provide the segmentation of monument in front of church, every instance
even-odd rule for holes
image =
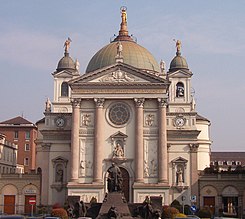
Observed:
[[[54,86],[54,96],[52,101],[47,101],[44,119],[38,122],[39,135],[37,141],[37,166],[41,171],[43,179],[48,179],[47,183],[43,183],[41,203],[52,205],[53,203],[65,201],[68,196],[80,197],[83,202],[89,203],[93,198],[102,203],[107,194],[107,201],[114,194],[118,194],[122,191],[125,201],[132,203],[142,203],[148,197],[160,197],[164,206],[176,199],[180,201],[182,196],[198,195],[197,181],[198,177],[198,171],[204,169],[209,163],[210,146],[209,127],[211,122],[197,113],[193,90],[191,84],[192,73],[189,69],[186,59],[181,55],[182,50],[180,40],[176,41],[176,54],[170,64],[168,72],[164,61],[158,62],[149,51],[137,43],[133,37],[128,33],[128,24],[126,8],[122,7],[119,34],[93,56],[88,65],[85,72],[80,72],[78,61],[74,61],[70,55],[71,45],[70,38],[66,41],[64,55],[58,63],[57,69],[52,73]],[[114,162],[121,174],[114,181],[112,167]],[[101,211],[107,212],[109,205],[105,209],[102,205]]]

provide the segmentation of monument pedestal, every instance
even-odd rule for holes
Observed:
[[[99,214],[96,219],[105,219],[112,218],[107,216],[111,215],[109,214],[115,212],[115,214],[118,214],[118,217],[114,217],[117,219],[133,219],[129,210],[127,202],[122,192],[109,192],[105,197],[101,207],[100,210]]]

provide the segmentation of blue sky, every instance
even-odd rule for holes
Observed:
[[[53,79],[51,73],[56,69],[58,61],[63,55],[63,44],[68,35],[72,40],[70,55],[79,60],[83,72],[94,53],[107,44],[112,36],[118,33],[120,22],[120,7],[123,5],[127,6],[129,32],[137,38],[137,42],[149,50],[159,62],[162,58],[168,65],[175,54],[175,47],[173,39],[180,39],[182,43],[182,54],[187,60],[190,69],[193,73],[192,86],[195,90],[198,113],[211,120],[211,137],[213,141],[212,151],[245,151],[245,146],[243,136],[245,132],[244,124],[245,100],[244,71],[245,51],[245,0],[232,1],[224,0],[163,1],[165,0],[154,1],[144,0],[140,1],[98,0],[75,0],[71,1],[55,0],[6,0],[2,0],[0,10],[0,76],[1,80],[0,93],[1,102],[0,121],[6,120],[23,114],[26,119],[35,122],[43,117],[44,104],[47,97],[53,98]]]

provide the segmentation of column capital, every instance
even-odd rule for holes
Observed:
[[[159,107],[166,107],[167,105],[167,98],[158,98],[157,101],[158,99]]]
[[[134,98],[134,100],[137,108],[138,107],[143,107],[145,100],[144,98]]]
[[[199,147],[199,144],[189,144],[190,152],[192,153],[196,153]]]
[[[44,144],[41,144],[43,152],[44,151],[50,151],[51,145],[51,143],[43,143]]]
[[[72,107],[80,107],[81,101],[81,99],[79,98],[73,98],[71,101]]]
[[[103,108],[105,100],[104,98],[94,98],[94,101],[96,105],[96,107],[102,107]]]

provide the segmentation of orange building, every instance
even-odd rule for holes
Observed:
[[[36,156],[36,146],[35,142],[37,135],[37,129],[36,125],[20,116],[1,122],[0,123],[0,133],[2,133],[6,136],[6,140],[14,143],[18,145],[17,164],[17,169],[21,170],[21,172],[28,173],[34,170],[35,170]]]

